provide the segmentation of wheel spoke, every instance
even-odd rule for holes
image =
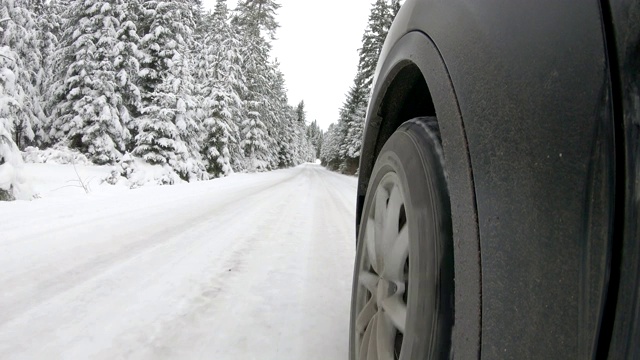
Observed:
[[[403,190],[398,178],[395,174],[388,174],[381,180],[373,194],[373,200],[366,209],[363,239],[365,249],[361,249],[357,279],[357,314],[353,325],[356,338],[361,341],[356,346],[358,360],[393,360],[398,350],[397,337],[401,339],[405,331],[407,312],[407,306],[404,297],[407,289],[406,266],[409,250],[409,238]]]
[[[377,313],[372,320],[370,325],[371,331],[367,352],[367,360],[379,360],[377,350],[377,344],[378,336],[377,334],[378,330],[377,323],[381,313]]]
[[[372,219],[367,219],[365,239],[366,243],[365,242],[368,258],[368,259],[374,271],[380,274],[380,269],[378,265],[376,251],[376,238],[375,240],[376,230],[375,221]]]
[[[385,216],[385,220],[383,233],[385,245],[385,253],[387,253],[390,246],[392,246],[398,234],[399,229],[398,227],[400,216],[400,212],[403,202],[402,194],[398,185],[394,185],[390,193]]]
[[[365,333],[365,331],[369,325],[377,311],[376,301],[375,296],[372,296],[361,311],[358,316],[356,320],[356,328],[359,333]]]
[[[400,332],[404,333],[405,329],[407,309],[403,301],[401,296],[395,295],[390,297],[383,300],[381,305],[384,310],[393,324]]]
[[[388,195],[386,189],[383,187],[379,187],[376,192],[374,222],[375,220],[375,244],[376,262],[378,266],[377,272],[380,274],[384,268],[384,264],[382,256],[384,253],[384,228],[386,215]]]
[[[371,342],[372,331],[373,331],[372,326],[369,326],[364,333],[360,347],[359,352],[359,360],[367,360],[368,358],[368,354],[369,346]]]
[[[377,346],[377,352],[379,360],[394,360],[394,343],[395,339],[396,331],[388,316],[383,313],[379,312],[377,319],[377,340],[376,338]]]
[[[362,270],[362,271],[359,276],[359,280],[360,284],[364,286],[372,295],[372,297],[374,297],[377,291],[379,276],[371,272]]]
[[[408,256],[409,248],[409,240],[408,227],[406,224],[399,233],[390,250],[386,252],[384,261],[385,265],[383,276],[385,279],[400,282],[404,282],[404,268],[406,260]]]

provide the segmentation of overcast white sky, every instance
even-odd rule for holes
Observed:
[[[361,45],[361,39],[366,26],[371,5],[375,0],[326,0],[320,1],[298,0],[279,0],[278,3],[282,5],[278,12],[277,19],[280,25],[272,54],[281,62],[281,70],[284,74],[288,91],[289,104],[295,105],[304,99],[308,123],[317,119],[321,128],[326,130],[330,124],[337,121],[340,108],[351,85],[357,69],[358,57],[357,51]],[[203,0],[205,7],[212,9],[215,5],[215,0]],[[235,8],[237,0],[229,0],[228,5],[231,9]]]

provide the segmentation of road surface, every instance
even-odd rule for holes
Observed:
[[[308,164],[296,168],[260,174],[240,174],[212,181],[173,186],[144,188],[116,193],[97,193],[79,198],[46,199],[0,204],[0,359],[342,359],[347,357],[349,308],[354,251],[355,178],[329,172],[319,166]]]

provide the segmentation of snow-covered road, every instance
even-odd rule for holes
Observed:
[[[307,164],[296,168],[259,174],[240,174],[207,182],[106,193],[93,193],[83,197],[44,199],[29,202],[0,203],[0,359],[343,359],[347,357],[349,308],[354,251],[355,178],[334,174],[316,165]]]

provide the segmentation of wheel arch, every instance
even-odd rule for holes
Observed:
[[[386,141],[403,122],[418,116],[436,116],[442,137],[446,165],[447,181],[450,192],[454,239],[455,281],[455,325],[452,340],[453,352],[460,358],[478,358],[480,354],[481,324],[481,276],[480,247],[473,175],[467,140],[462,117],[451,79],[444,61],[434,42],[424,32],[412,31],[399,38],[379,62],[377,76],[368,109],[360,161],[357,200],[356,229],[359,229],[365,195],[376,158]]]

